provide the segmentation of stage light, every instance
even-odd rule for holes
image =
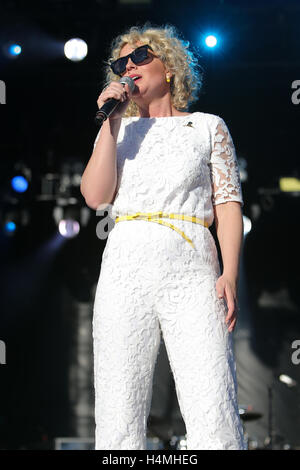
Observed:
[[[207,47],[212,48],[216,46],[218,41],[216,37],[217,36],[211,35],[207,35],[205,39],[205,43]]]
[[[82,227],[86,227],[91,215],[91,210],[84,205],[80,192],[81,177],[83,172],[83,166],[82,162],[75,161],[71,159],[62,163],[60,173],[58,174],[47,174],[45,180],[44,189],[48,192],[42,194],[38,199],[55,200],[56,204],[53,210],[53,217],[59,233],[66,238],[72,238],[79,234]]]
[[[30,221],[30,214],[27,208],[22,208],[17,205],[10,205],[5,207],[4,207],[1,215],[0,222],[1,229],[6,235],[13,236],[17,231],[21,230],[29,225]]]
[[[251,220],[247,216],[243,215],[243,219],[244,233],[243,232],[244,236],[245,237],[249,232],[250,234],[250,232],[252,228],[252,224]]]
[[[299,192],[300,190],[300,179],[295,177],[282,177],[280,178],[279,179],[279,186],[281,191],[284,192]]]
[[[10,59],[15,59],[21,54],[22,50],[21,46],[18,44],[11,41],[2,46],[3,53]]]
[[[11,181],[11,185],[14,190],[15,191],[21,193],[25,192],[28,188],[28,182],[24,176],[19,175],[14,177],[13,177]]]
[[[83,40],[79,38],[73,38],[66,42],[64,47],[64,51],[65,55],[68,59],[77,62],[75,61],[80,61],[84,59],[86,57],[88,48],[86,42]]]
[[[297,385],[297,381],[296,381],[289,376],[285,374],[282,374],[278,377],[281,382],[286,384],[289,387],[295,387]]]
[[[68,238],[73,238],[78,235],[78,234],[80,230],[80,225],[78,221],[70,219],[66,219],[65,221],[64,219],[59,222],[58,228],[59,232],[63,237]]]
[[[16,56],[20,54],[22,49],[21,50],[21,46],[17,44],[11,44],[9,47],[9,52],[12,56]]]
[[[17,227],[16,228],[16,224],[12,221],[7,221],[4,226],[4,229],[5,233],[9,235],[14,233],[15,232]]]
[[[88,221],[90,216],[90,212],[87,208],[81,207],[77,204],[69,204],[66,200],[58,199],[57,201],[58,205],[53,209],[53,217],[58,228],[59,233],[66,238],[72,238],[78,235],[80,231],[81,227],[86,225]]]
[[[13,170],[10,175],[11,179],[10,178],[10,183],[11,187],[15,193],[24,193],[27,191],[30,184],[32,180],[32,172],[30,168],[21,160],[14,163]],[[23,194],[21,197],[24,198]]]

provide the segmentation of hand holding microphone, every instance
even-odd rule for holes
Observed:
[[[125,111],[128,105],[133,91],[135,87],[134,80],[129,77],[122,77],[119,82],[113,81],[102,91],[98,98],[97,102],[99,109],[96,114],[95,120],[96,124],[100,127],[107,118],[116,119],[121,118]]]

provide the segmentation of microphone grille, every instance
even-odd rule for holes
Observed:
[[[120,82],[121,84],[125,84],[127,83],[131,91],[132,93],[135,87],[135,84],[133,79],[130,77],[125,77],[127,76],[120,78]]]

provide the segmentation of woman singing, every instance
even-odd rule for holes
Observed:
[[[81,191],[88,206],[94,209],[109,206],[110,216],[115,222],[106,243],[95,297],[93,323],[96,440],[96,449],[146,450],[147,419],[150,411],[153,375],[162,333],[174,378],[179,405],[186,427],[187,449],[246,449],[237,401],[236,366],[231,336],[237,321],[237,289],[239,261],[243,232],[242,206],[243,202],[237,158],[229,131],[222,117],[202,112],[188,113],[188,105],[195,100],[201,84],[199,68],[188,44],[179,38],[174,27],[153,27],[148,24],[142,27],[133,27],[113,41],[110,61],[107,67],[107,84],[97,100],[99,108],[110,98],[121,100],[120,104],[104,123],[97,136],[92,155],[82,176]],[[221,275],[216,245],[209,228],[214,220],[221,250],[224,271]],[[119,82],[120,77],[131,77],[135,84],[133,91]]]

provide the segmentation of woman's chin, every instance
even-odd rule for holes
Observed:
[[[136,84],[135,87],[132,93],[132,96],[136,96],[140,94],[140,91],[138,86]]]

